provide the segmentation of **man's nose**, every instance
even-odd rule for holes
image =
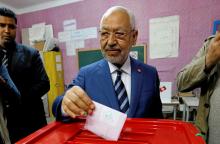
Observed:
[[[115,45],[116,43],[116,38],[114,33],[111,33],[108,40],[108,44],[111,45]]]
[[[7,25],[5,25],[4,30],[6,32],[10,32],[10,27]]]

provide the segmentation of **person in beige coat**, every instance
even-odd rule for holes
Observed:
[[[197,113],[195,125],[197,126],[201,133],[197,135],[202,135],[206,139],[207,143],[211,144],[215,144],[219,143],[220,139],[220,81],[220,32],[216,31],[216,35],[208,37],[205,41],[202,47],[190,63],[185,66],[177,75],[177,86],[179,91],[182,92],[192,91],[196,88],[201,88],[201,92],[199,106],[197,110]]]
[[[8,131],[7,126],[6,120],[5,119],[3,115],[3,111],[2,96],[0,92],[0,143],[7,144],[11,144]]]

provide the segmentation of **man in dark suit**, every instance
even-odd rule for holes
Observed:
[[[3,64],[2,66],[1,60],[2,56],[0,52],[0,143],[11,144],[7,127],[7,120],[4,114],[4,106],[8,105],[6,104],[8,103],[12,104],[10,101],[6,101],[9,99],[15,99],[13,105],[15,106],[15,105],[19,106],[20,102],[20,93],[17,89],[10,77],[8,73],[7,69]]]
[[[129,56],[130,48],[136,43],[138,32],[135,27],[135,19],[132,13],[126,8],[120,6],[116,6],[107,10],[100,21],[100,39],[101,49],[104,59],[84,67],[80,71],[77,76],[69,86],[68,90],[65,92],[64,96],[58,96],[53,105],[53,112],[57,119],[58,120],[68,120],[77,116],[82,116],[86,114],[92,114],[92,111],[95,110],[95,106],[92,100],[98,102],[107,106],[125,113],[132,118],[162,118],[162,106],[159,91],[159,80],[157,70],[153,67],[134,59]],[[121,90],[119,95],[116,94],[118,89],[117,83],[120,88],[123,82],[125,89]],[[118,76],[120,75],[122,82],[118,83]],[[124,96],[124,100],[120,99]],[[120,74],[117,72],[120,71]]]
[[[10,10],[6,8],[0,8],[0,50],[5,53],[3,63],[7,68],[10,76],[12,80],[20,92],[21,96],[21,102],[19,107],[13,105],[13,101],[17,100],[8,98],[7,101],[11,103],[6,104],[4,111],[7,119],[7,124],[11,141],[13,143],[22,138],[32,133],[47,124],[43,104],[41,98],[49,89],[49,80],[45,70],[41,59],[39,53],[36,49],[32,48],[19,44],[15,42],[17,22],[16,15]]]

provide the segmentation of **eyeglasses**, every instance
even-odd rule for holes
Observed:
[[[124,40],[130,33],[134,31],[135,30],[132,30],[128,32],[117,30],[119,31],[112,32],[105,30],[101,30],[99,31],[100,37],[102,40],[109,39],[109,38],[111,35],[112,33],[116,39]]]
[[[0,28],[6,28],[8,25],[8,28],[13,30],[17,28],[17,26],[13,24],[10,24],[0,23]]]

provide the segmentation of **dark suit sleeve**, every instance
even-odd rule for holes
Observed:
[[[0,75],[2,79],[2,80],[5,82],[1,83],[1,88],[3,88],[9,93],[11,94],[9,95],[13,95],[20,99],[20,95],[21,97],[20,93],[14,83],[9,75],[9,74],[6,67],[4,65],[0,65]]]
[[[58,96],[53,103],[52,110],[53,114],[56,118],[57,120],[61,120],[61,105],[63,97],[64,96]]]
[[[155,93],[154,97],[153,104],[152,104],[154,112],[152,113],[152,117],[155,118],[163,118],[162,109],[162,105],[160,97],[160,92],[159,88],[160,82],[159,77],[157,71],[156,73],[156,78],[155,89]]]
[[[12,101],[17,103],[15,104],[20,104],[21,100],[21,96],[20,93],[10,77],[8,73],[7,69],[4,65],[0,65],[0,79],[1,77],[0,84],[0,92],[4,94],[2,95],[7,97],[4,97],[5,100],[6,98],[9,103],[13,102],[9,100],[14,100]]]
[[[46,72],[41,59],[38,51],[35,51],[33,54],[31,65],[32,65],[32,76],[34,77],[33,84],[29,92],[29,95],[36,96],[42,96],[49,91],[50,87],[49,79]]]

